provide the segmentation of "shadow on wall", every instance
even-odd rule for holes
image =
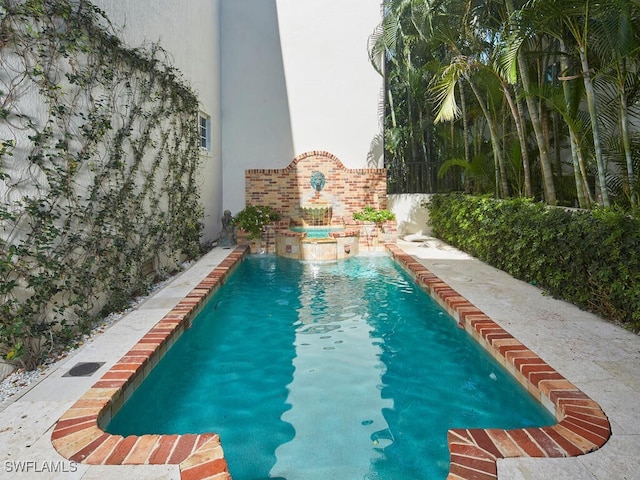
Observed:
[[[222,151],[226,162],[223,168],[223,185],[230,189],[224,192],[225,207],[235,211],[244,206],[244,170],[253,165],[273,165],[282,164],[283,159],[294,158],[294,146],[287,89],[282,54],[276,0],[222,0],[220,4],[221,56],[221,116],[223,121],[222,138]]]
[[[384,134],[380,132],[375,135],[370,144],[369,151],[367,155],[367,168],[384,168]]]
[[[398,239],[408,235],[431,235],[431,228],[429,224],[428,212],[427,208],[422,205],[429,202],[430,194],[387,194],[389,208],[396,216],[398,235]]]

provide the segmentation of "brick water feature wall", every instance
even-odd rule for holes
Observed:
[[[387,209],[386,169],[375,168],[367,169],[347,169],[337,157],[325,151],[309,151],[298,156],[284,169],[251,169],[245,171],[245,201],[247,205],[268,205],[277,210],[283,217],[281,222],[271,228],[267,236],[268,243],[267,251],[273,252],[272,230],[288,228],[290,224],[302,224],[305,216],[305,206],[326,205],[331,207],[331,225],[343,226],[348,229],[355,228],[360,230],[360,246],[366,248],[383,247],[376,228],[353,220],[353,214],[367,206],[379,209]],[[385,241],[395,240],[396,226],[394,221],[384,225]],[[312,184],[312,174],[319,172],[324,176],[325,182],[321,190],[317,191]]]

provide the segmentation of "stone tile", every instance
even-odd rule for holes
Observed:
[[[180,473],[178,465],[153,465],[133,466],[110,465],[106,466],[90,466],[82,478],[82,480],[122,480],[126,479],[137,480],[180,480]],[[41,480],[39,476],[37,480]]]
[[[580,457],[573,458],[549,459],[525,458],[517,458],[499,459],[497,463],[498,467],[498,479],[513,480],[596,480],[597,478],[578,460]],[[607,477],[621,480],[616,477]]]
[[[594,478],[601,480],[607,480],[611,479],[622,480],[640,480],[640,472],[635,464],[629,461],[630,458],[637,459],[640,454],[640,435],[619,435],[611,438],[607,444],[601,449],[588,455],[578,458],[580,462],[593,474]]]
[[[56,401],[72,401],[80,397],[85,392],[101,377],[108,365],[104,366],[96,372],[90,377],[62,377],[76,362],[68,363],[64,369],[60,369],[45,382],[41,382],[32,388],[29,394],[29,400],[39,402]]]
[[[40,439],[45,438],[49,444],[50,429],[60,416],[71,406],[71,402],[37,401],[29,401],[22,399],[12,404],[2,412],[0,412],[0,459],[20,458],[27,453],[38,449],[33,447]]]
[[[52,446],[50,439],[51,429],[38,436],[34,443],[21,443],[22,448],[12,443],[9,453],[0,453],[2,460],[0,467],[0,479],[57,480],[80,480],[87,471],[88,467],[61,457]]]
[[[640,391],[640,374],[634,366],[637,366],[637,363],[630,365],[623,360],[608,361],[595,361],[594,363],[609,374],[609,378],[613,378],[617,381],[625,385],[630,389],[634,391]],[[590,376],[588,380],[596,380],[600,377]],[[640,350],[635,358],[640,359]]]
[[[187,285],[179,291],[175,288],[163,295],[157,295],[143,303],[137,309],[141,311],[146,310],[158,310],[168,311],[177,305],[179,301],[191,291],[191,285]]]

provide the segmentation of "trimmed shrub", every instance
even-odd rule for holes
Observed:
[[[624,213],[608,209],[598,209],[593,211],[571,210],[550,207],[524,199],[499,200],[459,194],[433,196],[428,206],[433,235],[466,252],[518,278],[539,286],[555,297],[568,301],[610,320],[619,323],[636,332],[640,331],[640,221]]]

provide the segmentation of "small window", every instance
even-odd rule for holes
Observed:
[[[200,145],[201,149],[209,151],[211,147],[211,117],[200,112],[199,121]]]

